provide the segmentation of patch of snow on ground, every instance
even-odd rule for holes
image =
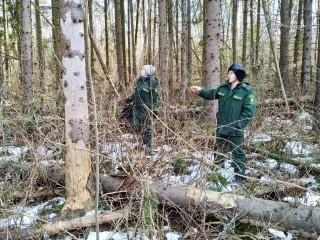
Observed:
[[[296,174],[298,171],[296,166],[291,164],[285,163],[281,163],[280,165],[280,169],[285,172],[291,174]]]
[[[272,136],[268,134],[259,133],[255,133],[257,134],[254,134],[250,141],[253,143],[262,142],[268,142],[272,140]]]
[[[264,185],[270,185],[272,181],[272,179],[271,179],[267,176],[262,176],[260,179],[260,183]]]
[[[56,201],[56,204],[60,205],[64,203],[64,199],[62,198],[55,198],[50,201],[39,204],[35,206],[27,207],[22,206],[18,206],[11,212],[14,214],[9,217],[4,219],[0,219],[0,226],[5,227],[11,228],[12,227],[18,227],[22,228],[27,227],[31,225],[36,221],[38,220],[38,216],[40,211],[43,209],[50,209],[51,207],[50,203],[53,201]]]
[[[271,236],[272,234],[272,236],[282,240],[292,240],[293,238],[292,234],[288,232],[284,233],[284,232],[269,228],[268,231]]]
[[[285,145],[285,150],[289,153],[295,155],[302,154],[307,155],[311,153],[315,150],[315,146],[313,145],[308,145],[304,143],[297,141],[287,141]]]
[[[169,232],[165,234],[166,239],[169,240],[178,240],[182,239],[182,235],[178,233],[173,232]]]
[[[310,191],[307,191],[305,196],[300,198],[289,197],[285,197],[284,196],[283,201],[293,203],[298,203],[296,202],[303,204],[301,205],[310,206],[320,206],[320,196]]]

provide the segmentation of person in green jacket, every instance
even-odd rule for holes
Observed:
[[[247,124],[250,123],[253,118],[256,111],[256,105],[253,88],[247,83],[243,81],[247,74],[244,68],[238,64],[232,64],[228,70],[228,80],[223,83],[216,89],[205,89],[198,86],[191,86],[190,88],[191,92],[198,93],[199,96],[207,100],[211,100],[218,99],[218,111],[216,115],[217,121],[217,125],[215,151],[221,150],[224,145],[228,144],[231,148],[235,170],[235,182],[240,185],[244,182],[246,154],[243,149],[244,135],[244,129]]]
[[[135,86],[135,90],[133,94],[126,98],[126,103],[133,102],[133,111],[132,124],[133,128],[137,131],[137,133],[143,135],[139,137],[139,141],[137,149],[141,150],[143,145],[145,146],[145,150],[149,155],[152,151],[152,117],[157,114],[158,108],[160,102],[159,89],[159,85],[158,80],[153,75],[156,69],[153,65],[144,65],[140,72],[140,77],[136,81]]]

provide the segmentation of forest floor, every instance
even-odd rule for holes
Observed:
[[[312,130],[312,116],[305,112],[296,112],[294,116],[289,119],[280,115],[266,117],[253,127],[246,131],[247,170],[246,174],[247,178],[243,186],[236,185],[233,181],[234,177],[231,157],[230,153],[221,154],[223,161],[214,159],[213,145],[214,139],[213,134],[214,130],[207,126],[196,121],[183,125],[179,130],[171,131],[168,127],[157,126],[159,134],[154,135],[153,155],[146,155],[143,151],[139,152],[135,150],[137,136],[131,133],[114,134],[110,139],[110,131],[101,133],[100,151],[101,169],[101,174],[129,174],[139,179],[158,180],[172,184],[177,184],[221,192],[233,192],[241,195],[252,196],[295,204],[320,207],[320,177],[317,173],[320,169],[320,154],[319,137]],[[12,143],[0,147],[0,207],[8,211],[0,211],[0,231],[12,228],[26,228],[34,225],[41,219],[47,221],[53,221],[59,217],[59,213],[65,201],[64,196],[56,196],[37,198],[15,198],[13,193],[17,191],[25,192],[25,188],[32,188],[32,192],[38,192],[46,188],[45,184],[37,181],[30,187],[30,176],[24,172],[26,168],[25,164],[33,166],[35,158],[42,167],[63,166],[63,145],[47,139],[41,144],[33,142],[23,145],[18,145],[19,136]],[[100,239],[166,239],[170,240],[181,239],[303,239],[288,232],[277,231],[273,226],[255,227],[234,222],[232,227],[225,230],[228,219],[224,222],[216,222],[212,220],[191,219],[187,214],[171,210],[165,211],[156,204],[152,209],[151,215],[138,223],[134,221],[120,224],[101,226]],[[71,231],[72,235],[67,233],[50,236],[45,239],[73,239],[75,235],[80,239],[95,239],[96,235],[94,227]],[[100,211],[113,210],[123,207],[118,202],[112,202],[102,196],[100,202]],[[278,157],[271,158],[271,154]],[[299,186],[292,188],[292,184]],[[94,214],[88,211],[87,215]],[[46,138],[51,138],[49,133]]]

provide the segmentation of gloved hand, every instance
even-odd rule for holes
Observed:
[[[133,101],[129,98],[131,97],[127,97],[125,100],[126,103],[129,103]]]

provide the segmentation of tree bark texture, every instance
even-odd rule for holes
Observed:
[[[108,25],[110,24],[108,24],[109,18],[108,20],[109,16],[109,0],[105,0],[104,3],[105,11],[104,9],[105,13],[105,16],[104,14],[105,18],[105,47],[106,61],[106,65],[108,68],[109,64],[109,29]]]
[[[62,75],[61,74],[61,39],[60,24],[60,20],[59,16],[60,8],[59,0],[51,0],[52,8],[52,35],[53,39],[54,59],[54,73],[57,80],[56,81],[53,85],[54,85],[56,90],[60,90],[62,85],[60,80],[61,80]]]
[[[302,31],[301,26],[302,18],[303,4],[303,0],[299,0],[298,11],[296,27],[296,30],[294,44],[294,52],[293,67],[294,65],[293,71],[293,75],[294,81],[298,82],[299,81],[298,74],[298,63],[300,59],[301,52],[300,48],[301,42],[301,37]]]
[[[289,0],[281,0],[281,4],[280,15],[281,19],[280,38],[280,59],[279,59],[281,75],[284,83],[284,87],[286,91],[290,91],[289,87],[290,87],[292,83],[291,83],[289,75],[289,50],[290,40],[289,35],[290,37],[290,22],[291,10],[289,4]]]
[[[188,27],[187,21],[188,23],[187,12],[187,1],[189,0],[182,0],[181,3],[182,24],[181,41],[181,74],[180,95],[180,101],[183,103],[187,102],[186,101],[186,95],[188,79],[187,59],[188,53],[187,54],[188,47],[187,49],[188,43],[187,45],[188,39],[188,31],[187,27]]]
[[[161,85],[163,101],[167,103],[169,98],[168,95],[169,90],[168,77],[168,59],[167,38],[167,9],[166,0],[160,0],[159,3],[159,67],[159,77],[161,81]]]
[[[115,32],[116,38],[115,36],[116,42],[116,48],[117,64],[118,84],[120,85],[120,89],[123,89],[125,85],[124,68],[123,50],[122,49],[123,45],[122,44],[122,33],[121,26],[122,28],[121,19],[121,8],[120,3],[121,5],[121,0],[115,0],[114,4],[115,6]]]
[[[89,190],[87,188],[87,184],[91,170],[91,161],[89,145],[89,124],[88,103],[87,98],[85,54],[84,31],[84,23],[85,19],[83,6],[80,1],[61,1],[61,11],[60,18],[62,49],[62,64],[64,68],[62,79],[63,78],[65,102],[65,127],[66,149],[65,171],[66,203],[63,211],[85,209],[89,207],[92,200]]]
[[[204,54],[205,76],[205,88],[216,89],[220,83],[220,20],[220,1],[211,1],[205,0],[205,16],[204,47]],[[212,124],[216,122],[216,114],[218,107],[216,101],[210,100],[206,100],[204,105],[206,109],[205,111],[206,115],[207,121]]]
[[[38,59],[38,64],[40,74],[39,81],[39,85],[41,90],[44,91],[45,89],[45,81],[44,77],[45,67],[45,62],[43,46],[42,41],[42,28],[40,12],[40,5],[39,0],[35,0],[35,5],[37,9],[35,10],[36,18],[36,39],[37,43]]]
[[[314,130],[319,133],[320,131],[320,41],[318,38],[318,49],[317,62],[316,81],[316,89],[314,101],[314,123],[313,130]],[[318,32],[320,32],[320,9],[318,12]]]
[[[306,95],[310,89],[311,73],[311,64],[312,38],[312,0],[305,0],[304,3],[303,17],[304,27],[303,43],[302,64],[301,82],[302,90],[302,95]]]
[[[22,35],[22,57],[21,61],[23,86],[23,100],[24,112],[28,112],[31,107],[33,99],[32,78],[33,70],[32,65],[33,67],[32,60],[32,43],[31,39],[32,35],[31,30],[31,4],[30,0],[22,1],[21,29]]]
[[[243,3],[243,36],[242,53],[242,63],[245,67],[246,66],[247,52],[247,35],[248,29],[247,31],[248,19],[248,0],[244,0]]]
[[[237,22],[238,4],[238,0],[232,0],[232,35],[232,59],[233,63],[236,63],[237,61],[237,26],[238,20]],[[212,2],[211,0],[210,2]]]

